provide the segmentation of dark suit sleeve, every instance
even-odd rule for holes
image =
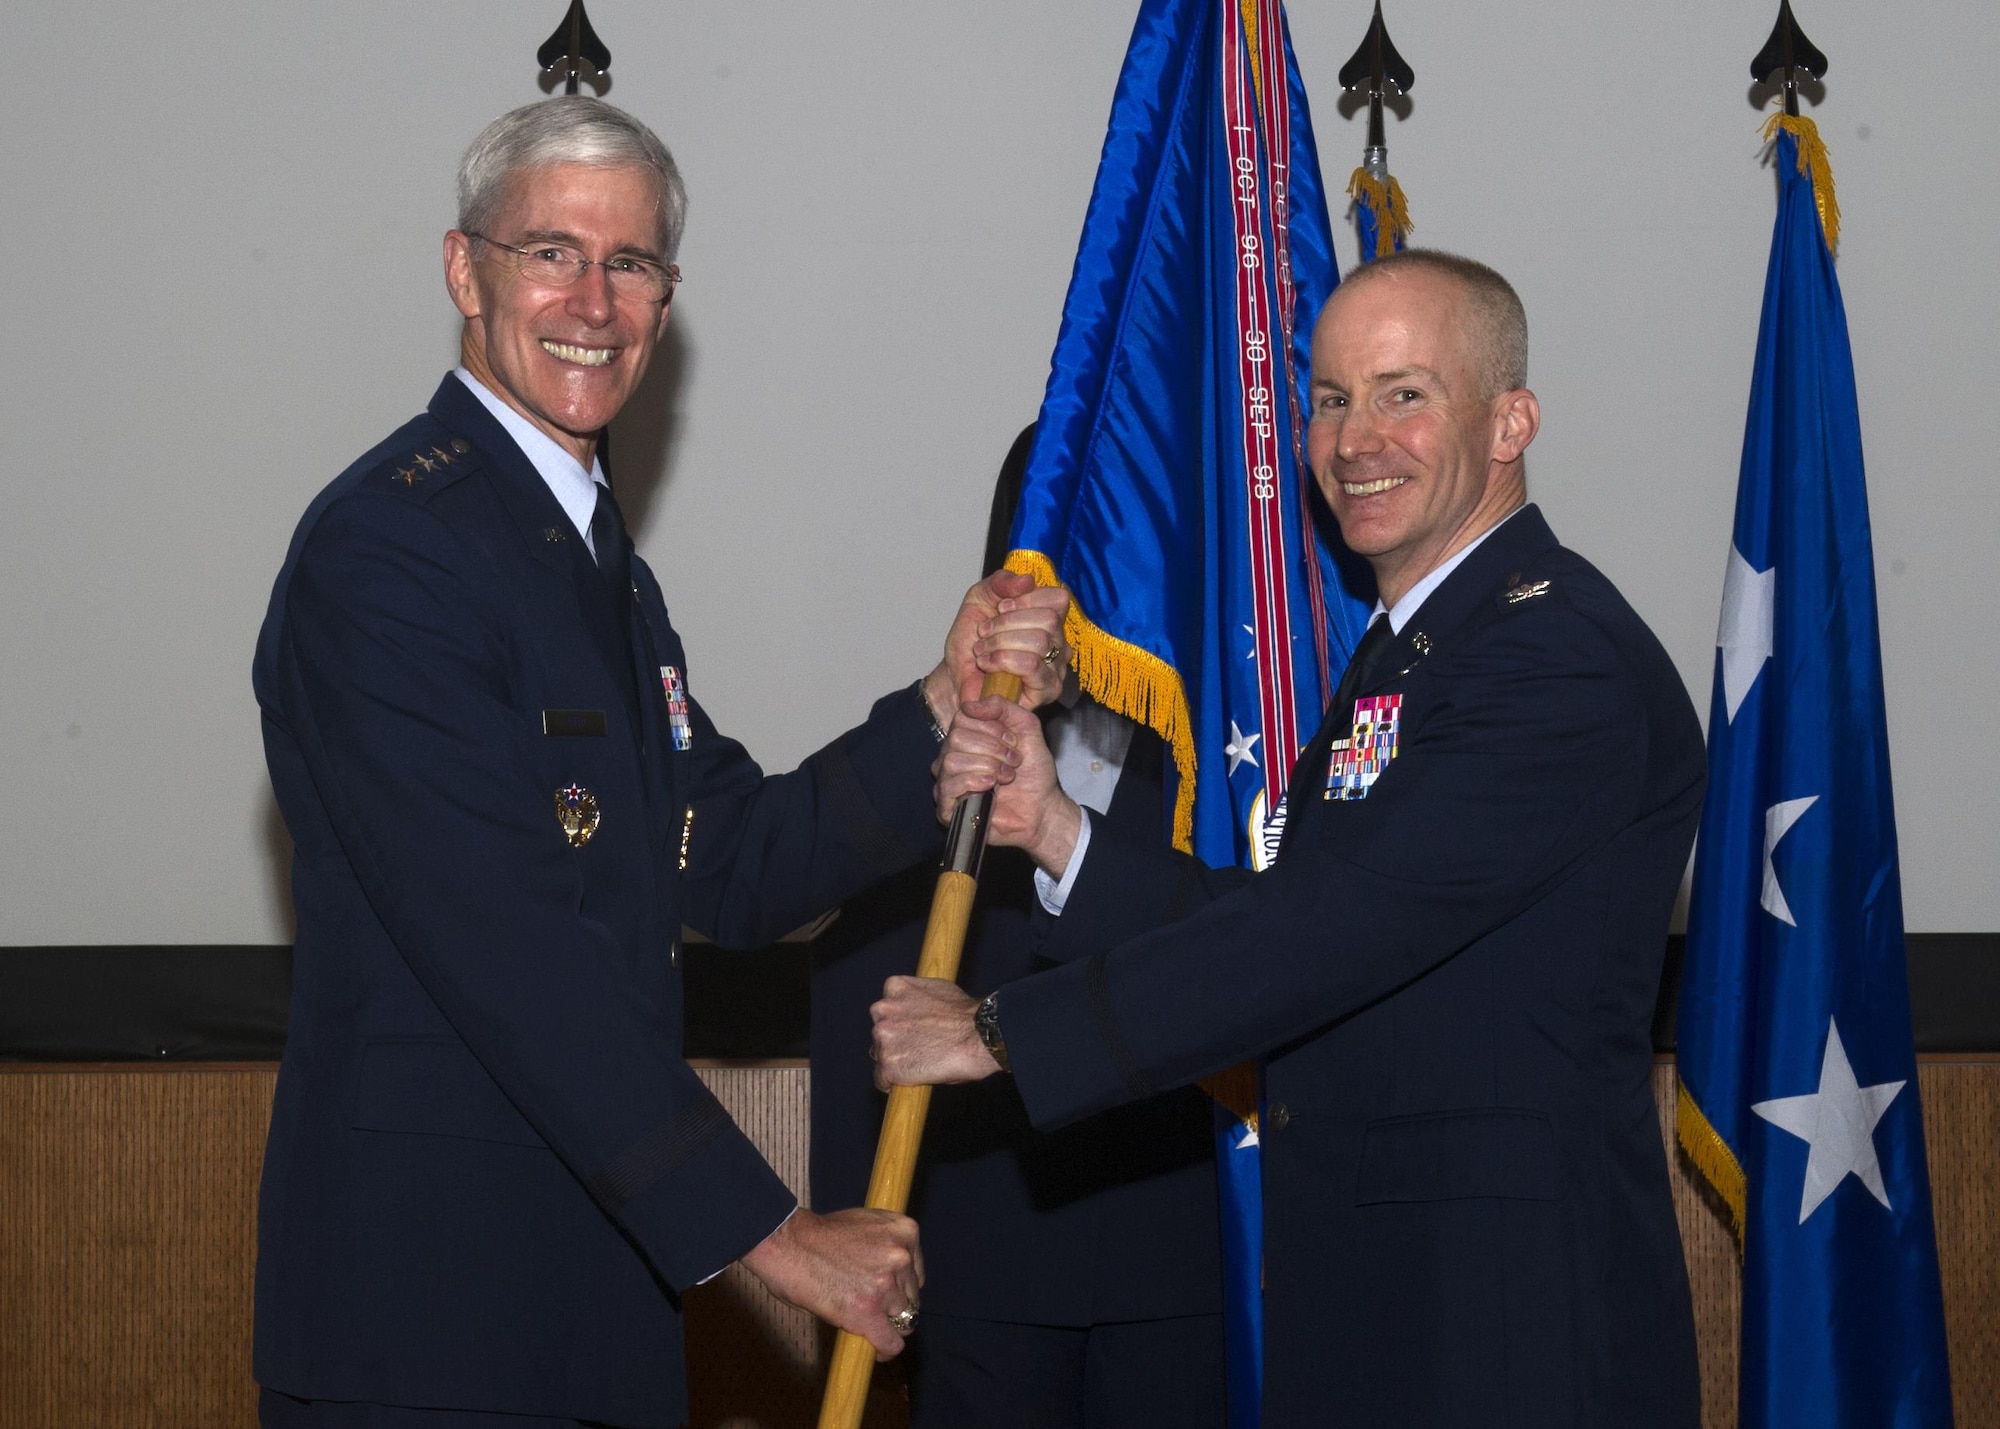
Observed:
[[[754,1247],[789,1211],[794,1199],[677,1052],[677,1030],[630,976],[608,929],[581,913],[581,881],[530,759],[528,726],[507,704],[508,631],[496,616],[506,602],[478,584],[491,569],[420,505],[393,499],[358,499],[331,506],[302,550],[290,587],[277,697],[346,857],[388,935],[452,1027],[538,1133],[675,1288],[686,1287]]]
[[[927,713],[915,692],[905,688],[878,700],[867,720],[812,755],[792,772],[767,776],[741,745],[718,732],[698,703],[690,701],[693,730],[687,772],[693,816],[688,831],[688,863],[682,878],[682,920],[724,946],[751,947],[766,945],[882,878],[936,852],[943,836],[935,814],[930,766],[938,750]]]
[[[1037,1125],[1058,1124],[1222,1069],[1308,1034],[1398,989],[1515,915],[1553,886],[1566,869],[1633,819],[1646,769],[1647,728],[1639,686],[1610,640],[1580,613],[1553,601],[1508,618],[1428,673],[1436,695],[1366,799],[1295,811],[1299,825],[1273,870],[1250,877],[1094,831],[1060,936],[1106,938],[1148,923],[1153,930],[1005,990],[1002,1028],[1024,1099]],[[1324,787],[1319,771],[1300,770],[1290,798],[1318,800]]]

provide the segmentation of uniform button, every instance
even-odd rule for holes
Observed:
[[[1285,1129],[1289,1124],[1291,1117],[1288,1107],[1283,1102],[1275,1102],[1268,1107],[1266,1119],[1271,1130],[1277,1131]]]
[[[452,450],[462,455],[471,451],[471,443],[463,437],[454,437],[450,443]]]
[[[670,946],[669,959],[670,966],[677,966],[679,957],[680,948],[677,941]]]
[[[1103,768],[1103,763],[1099,760],[1092,760],[1090,766],[1092,772],[1101,772]]]

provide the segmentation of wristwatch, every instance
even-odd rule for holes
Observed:
[[[977,1005],[973,1016],[974,1026],[983,1045],[1003,1072],[1012,1072],[998,1018],[997,991],[989,994]]]

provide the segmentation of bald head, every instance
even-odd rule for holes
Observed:
[[[1503,276],[1483,263],[1444,251],[1412,248],[1366,263],[1342,277],[1335,298],[1360,285],[1424,274],[1447,279],[1457,287],[1463,302],[1457,305],[1465,322],[1461,332],[1482,390],[1476,395],[1487,398],[1527,386],[1528,334],[1524,308],[1514,289]]]
[[[1366,265],[1339,285],[1315,326],[1312,353],[1312,419],[1306,439],[1312,470],[1350,549],[1370,561],[1383,603],[1392,606],[1424,576],[1525,502],[1524,453],[1539,426],[1539,404],[1525,386],[1525,323],[1513,291],[1490,268],[1446,255],[1411,251]]]

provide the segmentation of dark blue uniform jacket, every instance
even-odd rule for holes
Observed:
[[[1051,944],[1087,955],[1001,992],[1000,1018],[1021,1092],[1036,1125],[1056,1125],[1268,1053],[1264,1154],[1267,1320],[1265,1426],[1691,1429],[1698,1421],[1694,1327],[1651,1083],[1650,1028],[1669,914],[1693,838],[1705,776],[1701,734],[1680,678],[1659,644],[1603,575],[1558,543],[1532,507],[1505,523],[1441,584],[1360,678],[1356,698],[1400,696],[1395,754],[1362,798],[1326,800],[1332,740],[1352,737],[1354,702],[1340,700],[1295,767],[1280,857],[1268,873],[1221,870],[1098,827]]]
[[[539,475],[467,388],[449,376],[423,414],[345,471],[306,511],[276,584],[254,665],[270,773],[292,840],[297,931],[292,1012],[266,1156],[260,1214],[255,1370],[261,1383],[299,1397],[516,1412],[644,1426],[677,1426],[686,1415],[678,1294],[754,1246],[787,1213],[793,1198],[682,1058],[678,936],[684,923],[728,944],[762,944],[938,845],[928,769],[936,748],[918,698],[901,692],[792,774],[768,777],[689,700],[677,740],[661,667],[686,687],[687,661],[651,572],[635,560],[632,614],[622,627],[590,554]],[[598,810],[594,836],[576,848],[557,819],[558,790],[584,789]]]

